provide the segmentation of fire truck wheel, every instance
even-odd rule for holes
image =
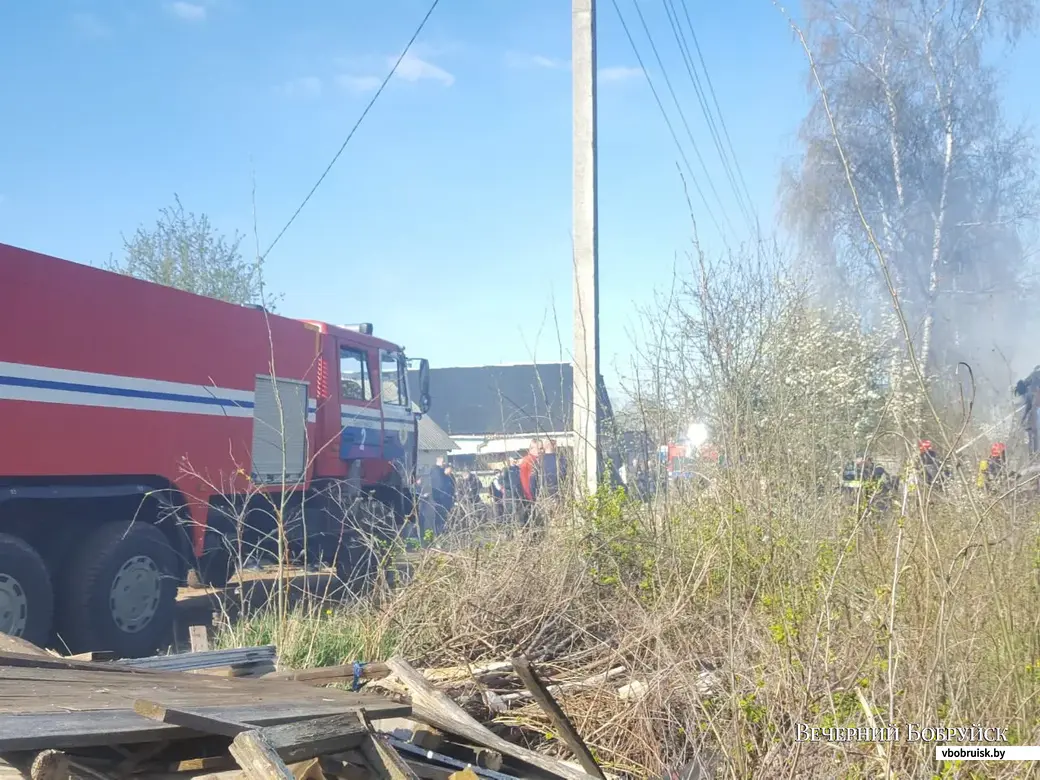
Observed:
[[[197,569],[192,569],[189,573],[189,587],[203,587],[207,586],[219,589],[226,588],[231,578],[233,567],[232,552],[223,546],[206,551],[199,559]],[[192,579],[199,584],[192,584]]]
[[[75,555],[67,571],[59,608],[59,631],[66,644],[76,652],[107,649],[121,657],[138,657],[151,654],[170,638],[175,614],[177,586],[175,554],[163,534],[156,528],[143,522],[114,522],[102,526],[89,535]]]
[[[0,534],[0,633],[22,638],[41,647],[46,644],[50,636],[53,614],[54,602],[51,578],[45,563],[35,549],[21,539],[7,534]]]

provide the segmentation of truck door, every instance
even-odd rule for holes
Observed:
[[[378,459],[382,457],[382,441],[383,435],[382,416],[372,379],[372,368],[369,351],[347,343],[341,343],[339,349],[341,434],[340,457],[345,460]]]
[[[383,416],[383,452],[386,459],[394,464],[401,474],[403,484],[410,484],[414,474],[416,439],[415,430],[416,426],[414,414],[411,409],[408,394],[406,365],[398,353],[380,350],[380,371],[381,405]]]

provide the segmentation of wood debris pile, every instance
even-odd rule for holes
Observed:
[[[377,664],[294,671],[274,671],[275,647],[195,652],[116,662],[95,654],[67,659],[24,646],[6,652],[0,644],[0,778],[26,777],[35,780],[267,780],[298,780],[398,778],[557,778],[583,780],[605,775],[531,665],[521,658],[491,666],[492,670],[466,669],[470,679],[483,674],[515,675],[525,688],[491,695],[534,699],[558,736],[576,758],[576,763],[561,761],[520,746],[483,726],[441,689],[463,688],[460,670],[417,671],[400,658]],[[323,686],[347,682],[355,691]],[[364,682],[373,683],[364,691],[356,690]]]

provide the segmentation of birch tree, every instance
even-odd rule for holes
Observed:
[[[830,117],[819,94],[799,129],[802,154],[785,172],[781,194],[785,219],[826,275],[828,290],[858,301],[876,325],[888,320],[878,264],[862,221],[870,226],[886,258],[924,368],[931,374],[960,360],[982,363],[994,352],[994,342],[1022,321],[1021,298],[1033,285],[1025,246],[1038,208],[1033,142],[1024,128],[1009,126],[1003,117],[998,92],[997,56],[1014,45],[1034,22],[1035,0],[809,0],[805,6],[808,40],[831,111]],[[849,163],[862,214],[856,206],[838,150],[839,141]],[[863,296],[864,289],[873,289],[879,294]]]

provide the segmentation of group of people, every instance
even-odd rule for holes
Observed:
[[[1013,476],[1007,465],[1006,443],[995,442],[991,445],[989,457],[981,460],[978,465],[977,487],[989,490],[995,490]],[[942,488],[952,476],[952,470],[949,464],[943,465],[941,459],[930,441],[924,440],[919,443],[921,464],[927,484]]]
[[[889,505],[889,498],[901,481],[898,475],[891,475],[868,456],[846,465],[842,477],[842,490],[849,495],[865,496],[869,505],[883,509]],[[930,440],[924,439],[918,442],[918,457],[916,465],[909,464],[905,475],[908,490],[913,490],[921,483],[942,491],[952,476],[952,466],[948,459],[945,463]],[[1006,446],[1002,441],[991,445],[989,457],[979,462],[977,485],[981,489],[996,490],[1012,476],[1007,466]]]
[[[448,520],[457,507],[473,508],[480,501],[481,483],[477,475],[469,471],[463,471],[460,477],[456,477],[453,467],[447,463],[445,457],[438,457],[430,470],[428,477],[419,483],[419,517],[422,534],[428,531],[435,536],[443,534],[446,529]]]
[[[523,458],[510,457],[502,468],[495,473],[488,488],[490,508],[482,500],[484,489],[479,477],[473,471],[464,471],[457,477],[452,466],[442,457],[437,458],[428,475],[419,485],[419,507],[420,536],[440,536],[446,531],[450,517],[455,517],[473,521],[482,520],[488,510],[496,521],[511,520],[526,525],[539,516],[535,506],[558,497],[560,484],[566,472],[565,460],[557,454],[555,440],[532,439]]]
[[[536,515],[535,507],[538,499],[551,500],[559,495],[559,488],[566,471],[566,465],[562,457],[556,451],[556,442],[551,439],[542,440],[532,439],[527,452],[521,459],[511,457],[502,469],[497,472],[492,479],[489,489],[493,514],[496,519],[514,519],[523,524],[529,523]]]

